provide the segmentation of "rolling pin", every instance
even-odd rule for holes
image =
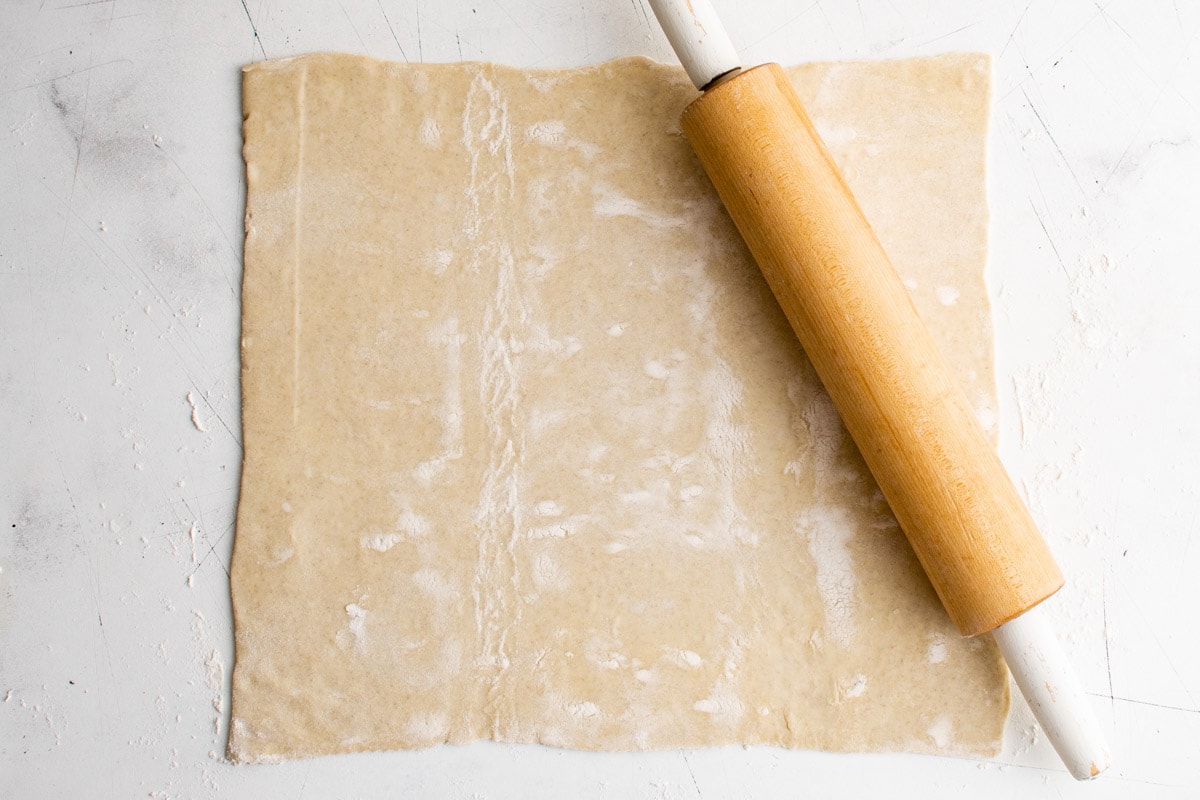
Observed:
[[[768,64],[745,70],[708,0],[650,0],[656,16],[700,95],[682,112],[682,128],[774,294],[895,515],[952,621],[964,636],[992,633],[1022,693],[1071,774],[1080,779],[1095,777],[1110,764],[1110,755],[1087,699],[1039,604],[1063,585],[1062,574],[952,372],[918,314],[907,291],[833,161],[780,65]]]

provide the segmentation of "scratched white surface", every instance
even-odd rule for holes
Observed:
[[[1117,755],[1113,772],[1091,785],[1074,785],[1044,741],[1027,741],[1028,714],[1016,701],[1006,751],[995,761],[891,755],[834,755],[760,748],[629,754],[589,754],[488,744],[246,767],[223,763],[232,645],[227,573],[239,467],[238,328],[243,177],[240,157],[238,67],[251,60],[329,49],[411,60],[485,59],[532,66],[572,66],[633,53],[672,58],[641,0],[606,3],[384,0],[159,2],[155,0],[4,0],[0,9],[0,719],[0,797],[563,797],[665,798],[891,794],[904,797],[1194,798],[1200,796],[1200,550],[1200,269],[1200,109],[1200,6],[1181,0],[1083,2],[718,0],[746,62],[891,57],[970,49],[993,54],[996,84],[991,164],[992,257],[1003,453],[1074,584],[1049,602]]]

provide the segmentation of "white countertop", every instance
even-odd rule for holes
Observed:
[[[1028,709],[1015,697],[1005,752],[995,761],[903,755],[836,755],[755,747],[631,754],[594,754],[488,743],[247,767],[224,763],[232,642],[228,576],[239,468],[238,324],[244,184],[240,154],[239,66],[251,61],[329,49],[411,61],[489,60],[528,66],[573,66],[636,53],[674,60],[644,2],[350,0],[163,2],[152,0],[7,0],[0,15],[0,592],[0,797],[208,797],[699,798],[799,796],[1200,798],[1200,433],[1200,46],[1200,5],[1176,0],[1047,3],[941,0],[716,1],[745,62],[896,57],[975,49],[994,56],[995,88],[991,159],[992,251],[989,277],[995,308],[1002,453],[1069,577],[1049,606],[1114,749],[1115,767],[1095,783],[1075,785],[1042,738],[1030,741]]]

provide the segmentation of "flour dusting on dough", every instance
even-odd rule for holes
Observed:
[[[416,714],[406,728],[406,732],[419,746],[446,742],[449,735],[449,720],[445,714],[436,712]]]
[[[433,527],[429,519],[409,508],[404,508],[397,517],[396,526],[399,532],[408,537],[415,537],[419,538],[428,536]]]
[[[745,705],[738,692],[738,674],[746,645],[735,635],[727,641],[725,649],[726,653],[722,672],[713,685],[708,696],[694,703],[693,709],[711,716],[715,722],[731,728],[737,725],[745,715],[746,710]]]
[[[441,136],[441,131],[440,127],[435,119],[431,117],[425,117],[422,122],[418,134],[420,142],[427,147],[434,147],[439,143]]]
[[[857,578],[850,547],[857,534],[856,523],[845,505],[835,501],[847,490],[847,485],[856,483],[861,479],[842,465],[840,454],[847,436],[831,400],[823,392],[804,399],[799,380],[792,380],[787,387],[794,410],[794,425],[806,435],[805,452],[786,466],[784,471],[812,487],[813,499],[811,505],[797,516],[794,522],[795,531],[805,539],[816,570],[816,585],[824,607],[825,631],[829,638],[844,646],[850,645],[854,639]]]
[[[613,187],[597,182],[593,188],[594,203],[593,207],[594,213],[602,217],[629,217],[654,228],[665,229],[682,227],[687,223],[683,217],[660,214],[650,209],[646,204],[622,194]]]
[[[453,262],[454,256],[454,252],[449,249],[440,247],[433,250],[429,258],[429,262],[435,275],[439,277],[445,274],[448,269]]]
[[[444,350],[445,367],[442,403],[439,419],[442,429],[440,442],[442,450],[439,455],[418,465],[414,471],[414,476],[421,484],[428,485],[441,476],[451,462],[461,459],[463,454],[463,402],[461,394],[462,368],[462,349],[466,341],[466,336],[459,332],[457,317],[448,317],[439,325],[430,330],[427,339],[430,346]]]
[[[574,716],[580,718],[589,718],[597,716],[600,712],[599,708],[594,702],[588,701],[584,702],[568,705],[566,710]]]
[[[824,607],[826,633],[834,641],[847,646],[852,643],[855,629],[854,617],[856,580],[853,562],[848,547],[855,534],[845,509],[835,506],[816,506],[797,517],[796,532],[805,537],[816,568],[816,585]]]
[[[518,411],[516,343],[526,316],[511,243],[505,235],[488,236],[494,227],[504,231],[515,196],[515,173],[508,105],[500,91],[481,68],[473,78],[462,117],[462,140],[470,157],[470,176],[466,194],[469,210],[464,233],[473,244],[469,272],[479,274],[485,266],[495,274],[492,297],[483,311],[481,330],[477,340],[481,355],[478,391],[487,433],[487,463],[474,520],[478,530],[477,569],[471,585],[480,666],[503,670],[511,664],[506,642],[521,581],[513,553],[523,528],[520,488],[525,442],[508,434]],[[563,582],[554,562],[545,554],[538,558],[532,577],[538,591],[556,588]],[[480,697],[487,697],[489,681],[486,677],[479,684]]]
[[[455,588],[442,573],[435,569],[427,567],[419,570],[413,574],[412,579],[415,585],[421,590],[427,593],[437,600],[444,601],[452,599],[457,593]]]
[[[953,720],[947,716],[942,716],[927,729],[926,734],[940,748],[947,748],[953,741],[953,735],[954,727]]]
[[[863,674],[856,674],[850,681],[843,691],[843,697],[852,699],[863,696],[867,690],[868,682],[867,676]]]
[[[670,377],[670,370],[660,362],[652,360],[645,363],[643,369],[646,375],[655,379],[664,380]]]
[[[355,602],[345,606],[345,612],[347,619],[345,626],[336,634],[337,645],[345,650],[349,650],[359,655],[365,654],[367,649],[366,630],[367,611]]]
[[[563,515],[563,509],[558,503],[552,500],[543,500],[535,505],[535,512],[538,516],[547,517],[557,517]]]
[[[935,632],[929,635],[930,640],[926,652],[926,659],[929,664],[940,664],[946,661],[948,653],[945,634]]]
[[[939,302],[945,306],[952,306],[956,304],[960,296],[960,291],[956,287],[947,285],[939,286],[935,289],[935,294]]]
[[[527,127],[525,131],[526,140],[546,145],[557,145],[563,142],[566,131],[564,123],[560,120],[548,120],[535,123]]]
[[[386,552],[396,545],[404,541],[404,537],[399,534],[391,533],[393,534],[375,534],[360,538],[360,547],[364,549],[368,549],[380,552]]]

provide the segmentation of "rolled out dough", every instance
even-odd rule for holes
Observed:
[[[1008,704],[1006,673],[989,637],[962,641],[949,623],[810,366],[678,130],[679,113],[694,94],[680,70],[634,58],[577,70],[529,72],[482,64],[401,65],[348,56],[318,55],[248,66],[243,77],[248,188],[243,323],[244,466],[233,570],[237,644],[230,756],[245,761],[493,739],[605,750],[757,743],[820,749],[995,753]],[[989,81],[986,56],[957,55],[880,63],[814,64],[789,73],[924,315],[989,424],[994,400],[985,264],[984,160]]]

